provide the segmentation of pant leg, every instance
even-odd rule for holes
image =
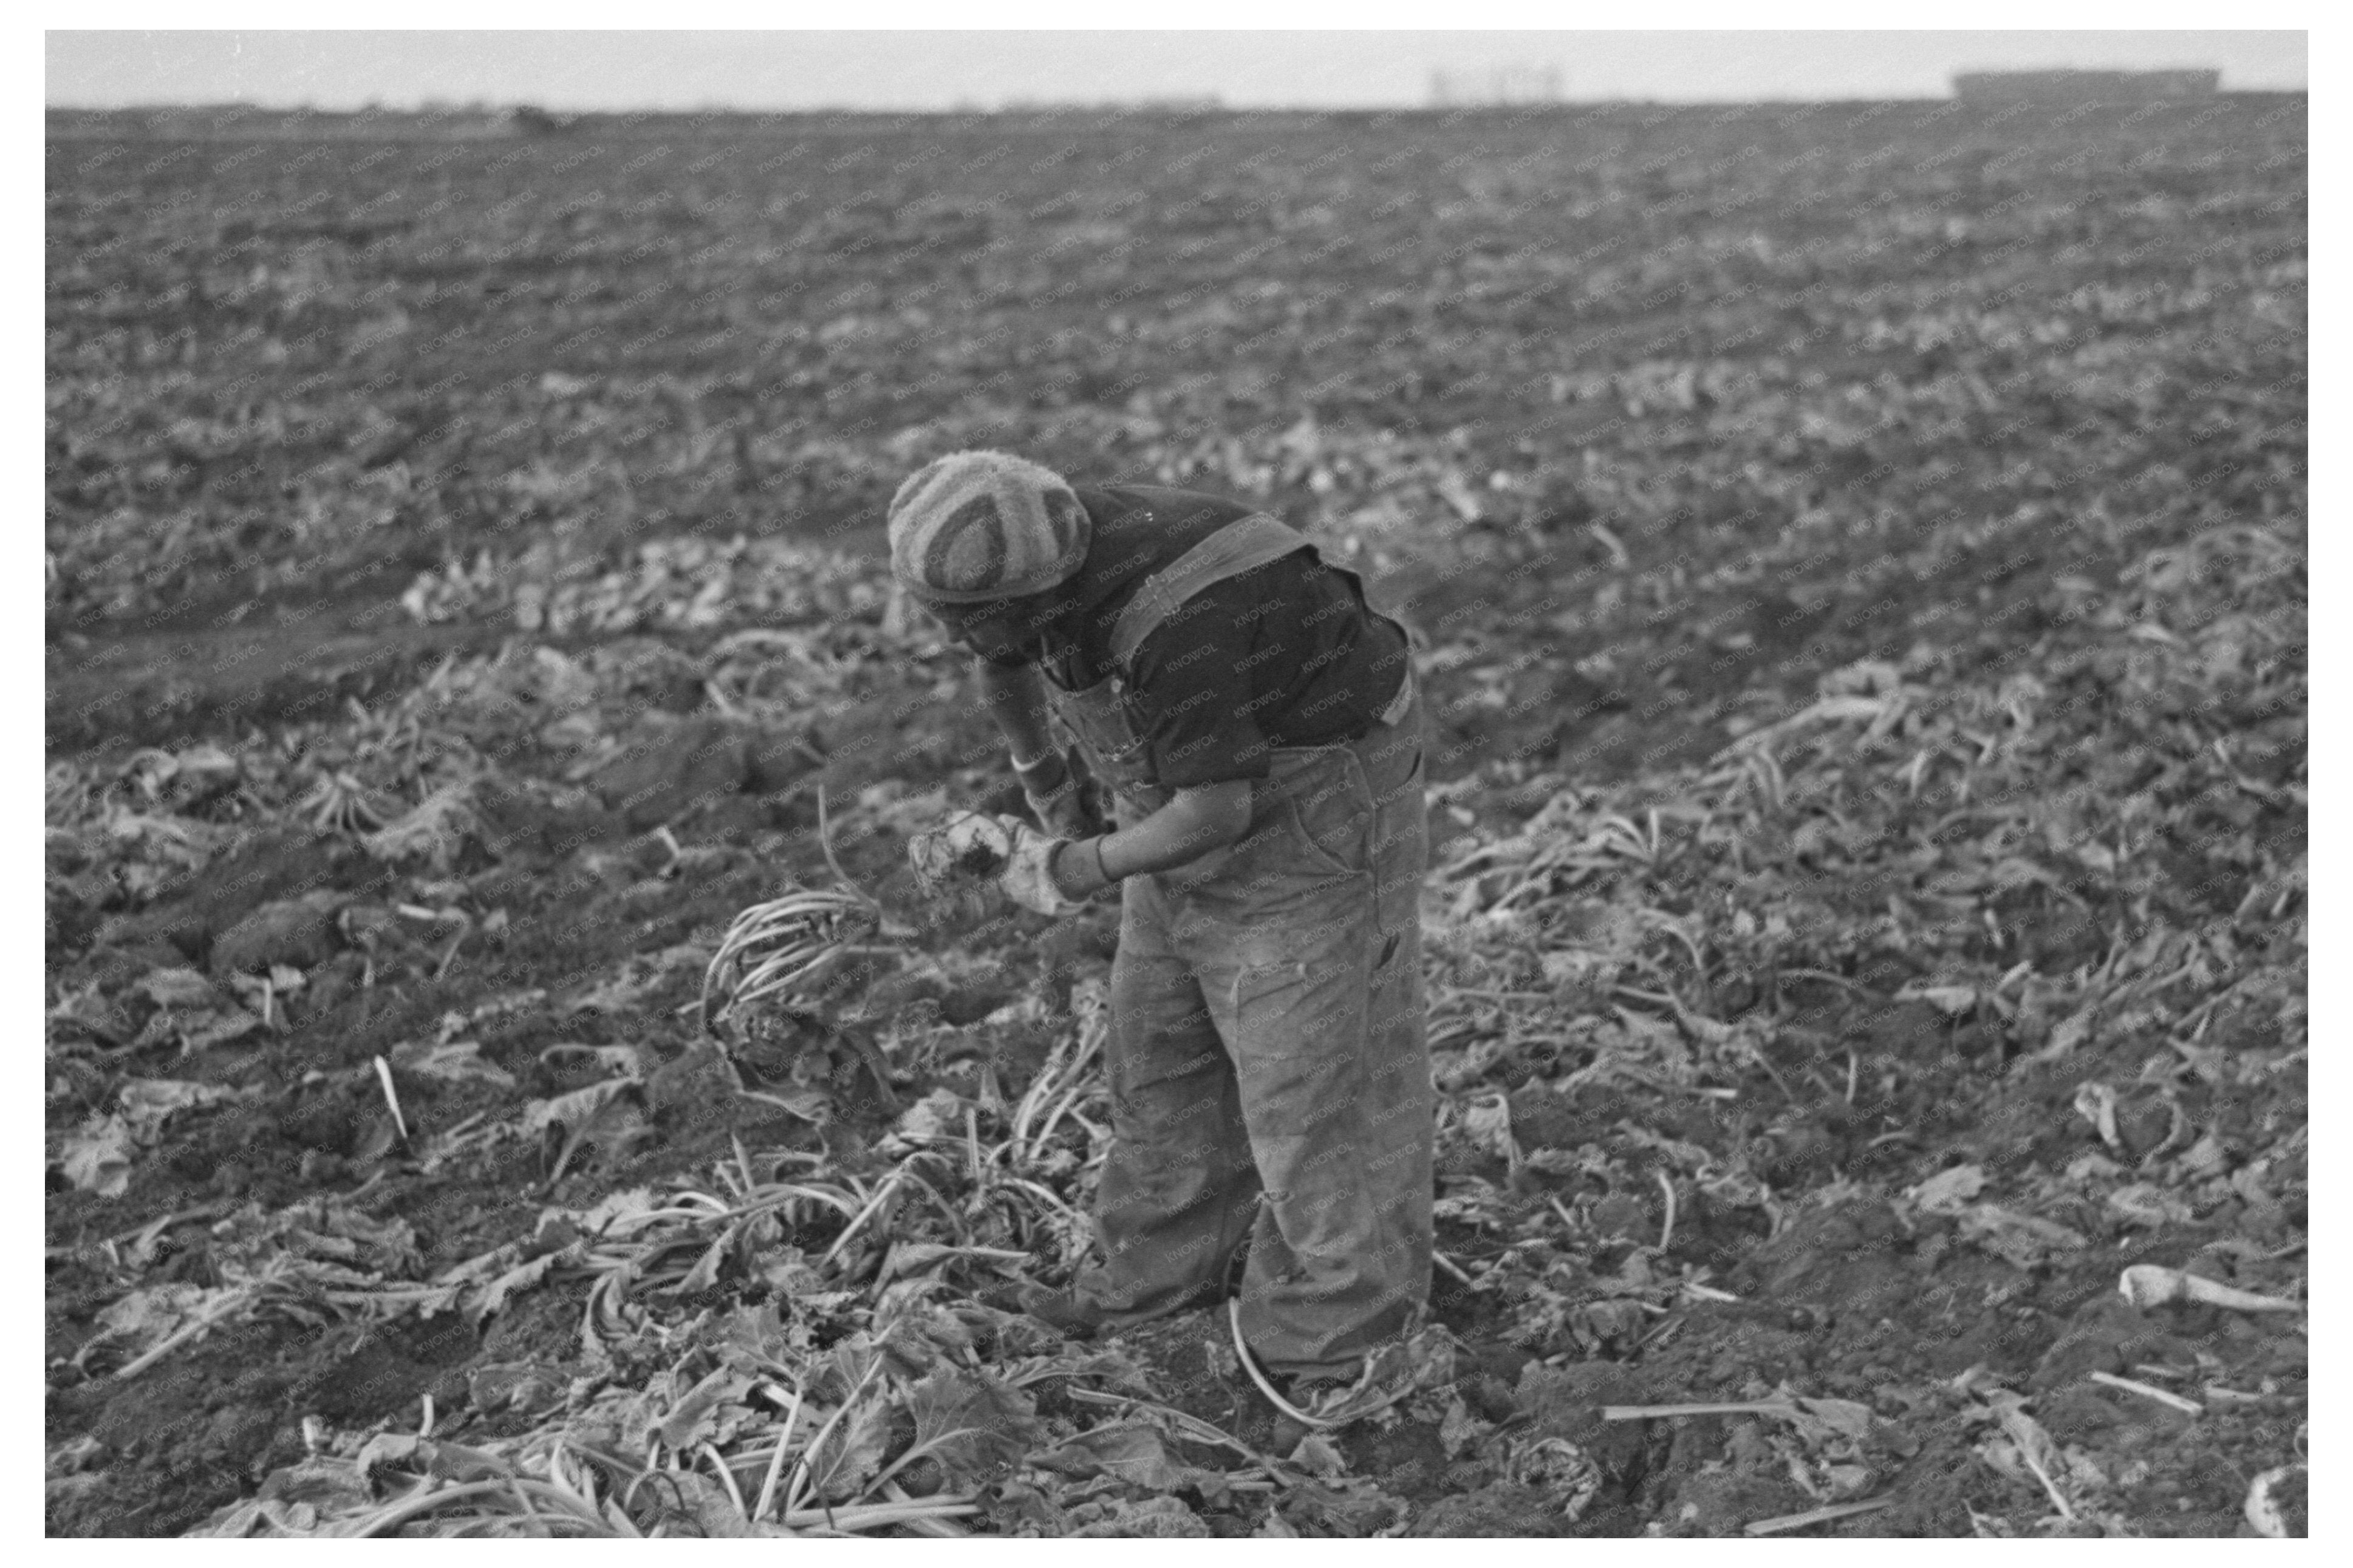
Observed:
[[[1224,873],[1188,901],[1205,914],[1194,955],[1211,1012],[1233,1055],[1250,1142],[1266,1193],[1241,1296],[1244,1334],[1262,1362],[1277,1372],[1352,1372],[1365,1352],[1402,1330],[1429,1294],[1433,1097],[1420,1007],[1418,900],[1425,848],[1419,723],[1285,761],[1277,806]]]
[[[1383,1245],[1398,1249],[1389,1277],[1410,1311],[1427,1302],[1432,1273],[1435,1100],[1426,1032],[1426,1008],[1420,959],[1419,902],[1428,858],[1426,808],[1426,717],[1418,693],[1407,715],[1396,728],[1377,731],[1356,748],[1374,794],[1376,831],[1372,852],[1383,955],[1373,979],[1367,1045],[1374,1069],[1377,1153],[1373,1156]]]
[[[1105,1261],[1081,1273],[1079,1295],[1122,1321],[1139,1321],[1176,1310],[1220,1289],[1227,1264],[1247,1233],[1259,1194],[1233,1068],[1193,969],[1172,937],[1168,898],[1155,878],[1138,876],[1124,884],[1120,937],[1113,967],[1107,1060],[1113,1104],[1113,1138],[1098,1185],[1094,1220]]]

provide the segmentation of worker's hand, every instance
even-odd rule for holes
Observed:
[[[1031,813],[1048,833],[1063,837],[1082,837],[1096,827],[1088,808],[1078,772],[1071,766],[1067,753],[1056,749],[1027,763],[1017,757],[1011,759]]]
[[[998,877],[1009,865],[1014,855],[1016,831],[1031,831],[1015,818],[967,812],[957,815],[941,826],[918,834],[909,843],[909,857],[920,889],[926,898],[935,898],[960,888],[980,886]]]
[[[1057,917],[1074,912],[1084,907],[1081,901],[1070,899],[1054,877],[1054,857],[1070,841],[1043,834],[1018,822],[1012,824],[1014,841],[1009,861],[997,879],[1001,889],[1017,904],[1039,913]]]
[[[994,883],[1014,902],[1039,913],[1059,916],[1078,910],[1083,905],[1067,895],[1053,875],[1054,853],[1068,841],[1043,834],[1017,817],[966,812],[913,838],[908,848],[920,889],[931,899]]]

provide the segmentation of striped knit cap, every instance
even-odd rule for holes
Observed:
[[[969,449],[938,458],[905,479],[892,500],[887,519],[892,574],[918,597],[934,603],[963,604],[1023,596],[1051,587],[1075,574],[1086,555],[1092,530],[1086,512],[1068,481],[1048,468],[1006,453]]]

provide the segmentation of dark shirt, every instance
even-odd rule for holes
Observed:
[[[1268,775],[1270,747],[1328,744],[1360,735],[1396,694],[1405,667],[1406,639],[1395,623],[1368,612],[1353,580],[1303,550],[1209,585],[1189,598],[1142,641],[1126,670],[1130,718],[1146,744],[1159,784],[1176,789]],[[1072,607],[1045,631],[1040,665],[1048,679],[1069,690],[1090,686],[1113,672],[1110,645],[1113,624],[1143,580],[1223,526],[1255,510],[1215,496],[1171,489],[1120,486],[1077,491],[1093,526],[1088,556],[1071,587]]]

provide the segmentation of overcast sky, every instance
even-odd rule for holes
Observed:
[[[2306,79],[2306,34],[2287,31],[1516,32],[844,32],[49,31],[46,36],[45,101],[59,108],[237,101],[335,109],[447,101],[532,102],[556,109],[994,108],[1008,102],[1101,102],[1214,95],[1231,107],[1403,106],[1430,102],[1433,70],[1475,85],[1504,66],[1557,68],[1566,98],[1711,100],[1943,97],[1956,69],[2030,67],[2220,67],[2224,89],[2303,89]]]

